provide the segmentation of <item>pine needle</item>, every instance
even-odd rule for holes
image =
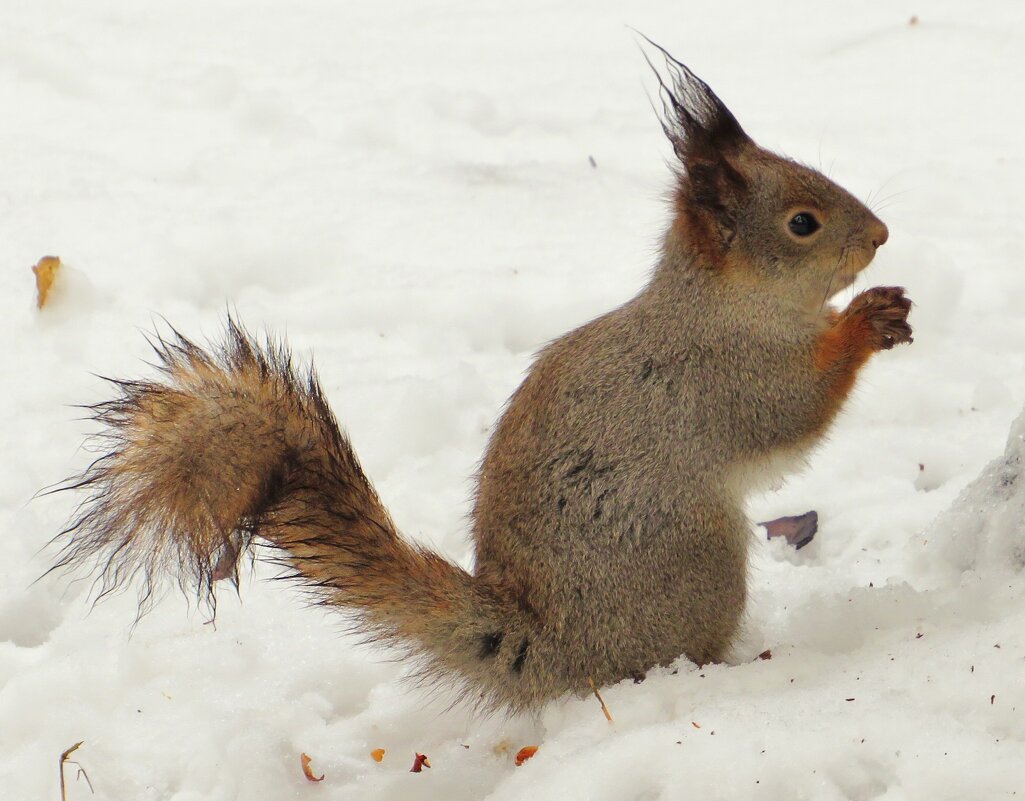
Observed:
[[[593,692],[600,704],[603,714],[609,723],[614,723],[614,720],[599,691],[592,677],[588,677],[588,681]]]

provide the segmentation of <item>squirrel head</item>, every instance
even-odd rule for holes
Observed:
[[[653,42],[665,59],[669,82],[652,66],[659,81],[663,111],[660,121],[679,161],[673,198],[676,214],[667,238],[667,252],[684,251],[687,262],[697,268],[710,269],[807,306],[820,307],[824,300],[852,283],[856,275],[870,263],[876,251],[888,238],[888,229],[864,204],[819,172],[761,148],[747,136],[732,113],[704,82]]]

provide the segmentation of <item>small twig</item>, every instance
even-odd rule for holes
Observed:
[[[67,749],[60,755],[59,766],[61,801],[66,801],[66,790],[64,768],[69,756],[76,751],[83,745],[84,741],[79,741]],[[78,763],[70,763],[78,765],[81,774],[86,775],[86,779],[91,791],[93,790],[91,783],[84,771]]]
[[[588,677],[588,681],[593,692],[600,704],[603,713],[609,723],[614,723],[613,718],[600,693],[592,677]]]
[[[76,781],[84,777],[91,792],[95,795],[95,791],[93,787],[86,771],[79,763],[70,760],[69,764],[75,764],[78,768],[78,772],[76,775]]]

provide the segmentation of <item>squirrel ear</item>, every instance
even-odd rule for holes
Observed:
[[[644,56],[659,82],[659,96],[662,107],[660,122],[682,166],[677,196],[681,213],[690,220],[692,232],[701,240],[701,249],[714,256],[723,255],[733,239],[741,200],[747,193],[747,181],[736,166],[736,156],[746,147],[755,147],[734,116],[707,84],[660,46],[639,34],[665,58],[666,79],[642,49]]]
[[[660,122],[678,157],[686,168],[692,160],[711,161],[730,156],[752,143],[734,116],[707,84],[659,45],[640,34],[645,41],[658,50],[664,59],[668,82],[643,49],[642,53],[659,82],[659,96],[663,110],[659,116]]]

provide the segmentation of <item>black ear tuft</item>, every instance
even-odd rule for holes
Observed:
[[[646,52],[641,51],[659,82],[659,97],[662,107],[660,122],[678,157],[685,166],[694,158],[706,161],[735,151],[750,141],[734,116],[707,84],[697,76],[685,65],[671,56],[665,49],[638,32],[645,41],[659,51],[665,63],[666,76],[654,65]]]
[[[680,162],[675,196],[677,217],[672,229],[684,231],[691,248],[704,254],[714,264],[721,263],[733,243],[749,186],[737,156],[747,147],[755,147],[731,112],[704,81],[660,46],[638,33],[664,59],[664,70],[660,71],[642,46],[642,53],[658,80],[661,105],[660,122]]]

